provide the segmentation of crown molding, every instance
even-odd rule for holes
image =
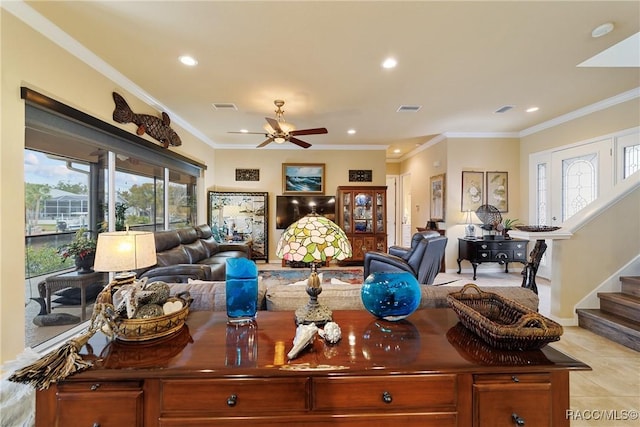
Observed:
[[[173,123],[177,124],[203,142],[215,148],[216,144],[204,134],[126,77],[46,18],[22,1],[0,1],[1,7],[50,40],[130,93],[137,97],[157,110],[165,112],[170,116]]]
[[[519,137],[524,137],[562,124],[590,114],[599,111],[609,108],[614,106],[634,99],[640,97],[640,87],[635,88],[630,90],[579,109],[539,124],[523,130],[519,133]]]

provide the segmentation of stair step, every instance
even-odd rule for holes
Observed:
[[[640,322],[634,322],[619,316],[604,312],[599,309],[577,309],[579,326],[625,346],[640,352]]]
[[[598,293],[597,295],[600,300],[600,310],[623,317],[636,322],[640,322],[640,297],[638,297],[618,292],[613,292],[609,293]]]
[[[640,297],[640,276],[620,276],[621,285],[621,289],[623,293]]]

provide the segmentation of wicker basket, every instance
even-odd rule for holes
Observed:
[[[486,343],[473,332],[459,322],[448,330],[446,334],[447,339],[463,358],[477,364],[488,366],[498,366],[549,365],[553,363],[546,356],[544,352],[536,349],[525,351],[513,351],[498,349]]]
[[[141,319],[131,319],[115,315],[115,310],[112,304],[110,285],[101,293],[100,298],[110,309],[106,310],[105,316],[109,321],[111,327],[117,339],[123,341],[145,341],[167,336],[177,332],[182,328],[189,313],[189,308],[192,300],[187,292],[169,298],[167,301],[181,301],[183,304],[183,308],[176,312],[157,317]]]
[[[559,340],[562,333],[562,326],[552,320],[545,317],[514,301],[494,293],[481,291],[475,284],[466,284],[461,291],[448,294],[447,299],[450,306],[457,314],[461,323],[480,337],[488,344],[496,348],[506,350],[527,350],[540,348],[550,342]]]

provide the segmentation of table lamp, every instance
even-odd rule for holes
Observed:
[[[152,232],[134,231],[128,231],[104,232],[98,234],[94,270],[97,271],[118,273],[114,278],[115,284],[120,285],[133,282],[136,276],[135,270],[157,264],[154,235]]]
[[[279,258],[290,261],[311,263],[311,273],[307,283],[306,292],[311,297],[307,305],[296,310],[295,315],[296,325],[314,323],[319,326],[332,320],[332,313],[329,308],[319,303],[317,297],[322,291],[320,280],[317,274],[317,264],[326,262],[332,259],[341,260],[351,257],[352,251],[349,241],[342,229],[329,219],[325,217],[312,212],[289,226],[282,235],[276,247],[276,254]]]

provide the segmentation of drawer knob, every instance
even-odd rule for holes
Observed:
[[[515,425],[518,426],[525,426],[525,420],[517,415],[518,414],[514,413],[512,415],[512,419]]]
[[[96,383],[92,385],[91,384],[90,390],[93,391],[94,391],[98,390],[101,386],[101,384],[100,383]]]
[[[520,383],[518,382],[520,381],[518,377],[514,375],[514,376],[511,377],[512,381],[516,383]]]
[[[227,405],[230,407],[234,407],[237,403],[237,395],[233,394],[227,398]]]
[[[100,427],[100,424],[98,422],[94,422],[96,423],[93,423],[92,427]]]
[[[393,397],[392,399],[392,395],[389,392],[385,391],[382,394],[382,400],[383,402],[388,404],[392,403]]]

